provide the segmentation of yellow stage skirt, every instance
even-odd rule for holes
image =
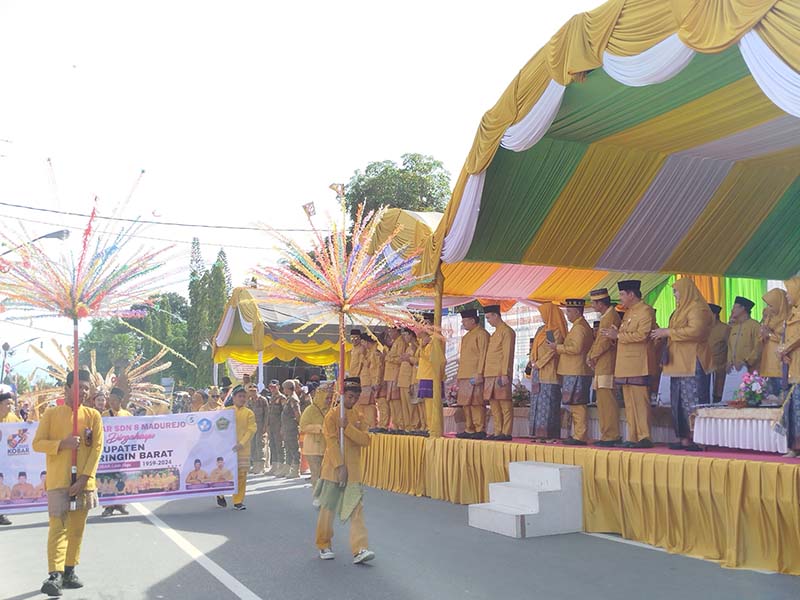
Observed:
[[[373,435],[371,446],[362,453],[364,483],[375,488],[463,504],[488,502],[488,483],[508,481],[508,463],[514,461],[538,461],[582,466],[584,525],[587,532],[614,533],[676,553],[717,561],[724,567],[768,570],[800,576],[800,464],[753,461],[587,448],[387,435]]]

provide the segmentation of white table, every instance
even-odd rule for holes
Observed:
[[[780,419],[782,408],[733,408],[715,407],[713,408],[698,408],[694,425],[694,441],[701,444],[783,454],[787,452],[786,436],[777,434],[773,429],[774,423]]]

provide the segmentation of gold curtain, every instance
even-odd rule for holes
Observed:
[[[800,464],[667,455],[586,448],[506,443],[486,443],[448,438],[427,439],[410,436],[372,436],[372,444],[363,454],[365,484],[396,492],[466,504],[488,502],[488,483],[508,481],[508,462],[525,460],[577,465],[583,468],[584,525],[588,532],[614,532],[631,539],[658,546],[672,552],[713,560],[726,567],[770,570],[800,576]]]

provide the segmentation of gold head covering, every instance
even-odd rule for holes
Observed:
[[[689,312],[699,307],[706,313],[709,323],[713,320],[713,315],[706,301],[693,281],[687,277],[682,277],[675,282],[672,287],[678,292],[677,305],[676,309],[672,314],[669,321],[670,327],[676,326],[687,323]]]
[[[548,302],[540,305],[538,309],[545,325],[539,329],[534,339],[533,345],[534,353],[546,340],[546,331],[557,331],[561,333],[562,339],[566,337],[567,331],[567,326],[564,314],[559,307],[552,303]]]
[[[765,303],[775,310],[775,315],[769,316],[766,323],[772,331],[778,331],[783,328],[783,324],[789,317],[791,313],[791,308],[785,290],[778,288],[773,288],[761,297]]]
[[[800,276],[796,276],[784,282],[786,288],[788,297],[787,299],[793,307],[788,321],[792,323],[800,321]]]

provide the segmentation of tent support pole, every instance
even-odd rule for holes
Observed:
[[[443,437],[443,401],[442,394],[445,357],[444,339],[441,332],[442,316],[442,304],[444,285],[444,278],[441,268],[441,262],[438,262],[434,283],[434,323],[437,328],[432,340],[433,347],[431,357],[433,368],[433,395],[427,417],[430,437]]]

